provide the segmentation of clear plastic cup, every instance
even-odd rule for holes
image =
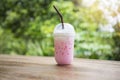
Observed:
[[[73,26],[67,23],[64,23],[64,29],[62,29],[62,24],[59,24],[55,27],[54,32],[54,40],[55,54],[55,59],[57,63],[62,65],[63,64],[71,64],[72,60],[73,62],[74,50],[74,42],[75,32]]]

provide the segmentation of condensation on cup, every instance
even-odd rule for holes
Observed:
[[[57,25],[54,30],[54,41],[55,55],[55,59],[57,63],[58,64],[62,65],[67,64],[71,64],[72,60],[73,62],[74,52],[74,43],[75,35],[75,31],[72,25],[67,23],[64,23],[64,29],[62,28],[62,24],[61,23]]]

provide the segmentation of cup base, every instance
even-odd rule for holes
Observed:
[[[57,64],[57,66],[68,66],[72,64],[70,64]]]

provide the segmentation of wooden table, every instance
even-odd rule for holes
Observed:
[[[73,63],[72,64],[72,65],[61,66],[57,65],[54,59],[54,57],[36,57],[14,56],[0,55],[0,80],[120,80],[120,62],[118,61],[113,61],[97,60],[83,59],[79,59],[75,58]]]

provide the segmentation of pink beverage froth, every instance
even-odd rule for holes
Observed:
[[[73,59],[74,53],[73,55],[74,49],[74,37],[72,36],[65,36],[67,37],[63,36],[64,37],[59,36],[58,37],[54,37],[54,41],[55,51],[55,59],[58,64],[72,64],[70,63],[74,60]]]

